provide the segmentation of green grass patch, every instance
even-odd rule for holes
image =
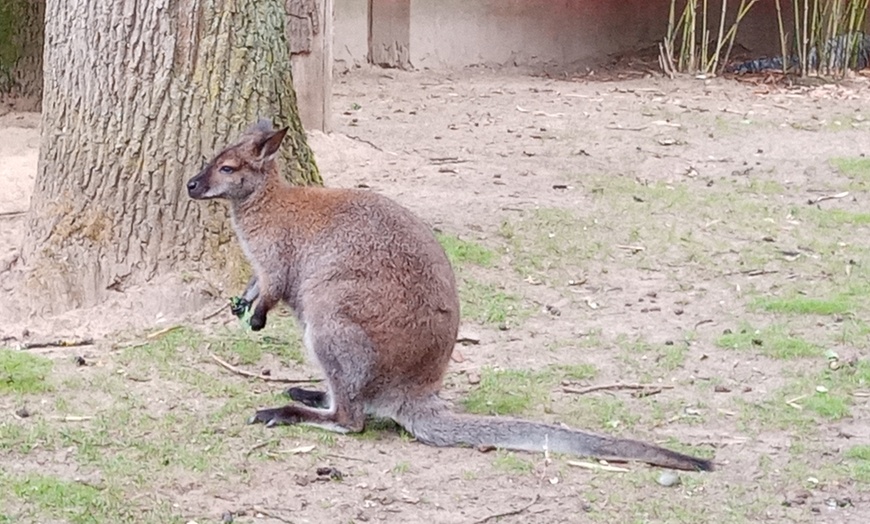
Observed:
[[[505,472],[517,474],[528,474],[532,472],[534,468],[531,462],[514,454],[514,453],[501,450],[497,450],[492,463],[494,468]]]
[[[807,216],[820,227],[828,229],[833,228],[838,228],[847,225],[859,226],[870,224],[870,213],[853,212],[835,208],[825,209],[811,208],[803,211]]]
[[[627,405],[620,399],[604,395],[584,395],[583,397],[579,397],[572,402],[572,406],[567,413],[566,422],[573,427],[596,427],[611,432],[635,426],[641,419],[640,415],[631,411]]]
[[[832,166],[844,175],[850,178],[868,181],[870,181],[870,158],[864,157],[836,157],[829,160]]]
[[[851,448],[846,451],[845,456],[848,468],[850,473],[850,477],[856,481],[866,484],[870,484],[870,445],[859,445]]]
[[[511,258],[511,265],[518,274],[525,276],[533,276],[542,280],[551,279],[553,270],[561,274],[560,278],[568,278],[575,267],[579,269],[583,261],[594,258],[601,250],[603,246],[600,239],[593,238],[587,230],[589,225],[568,210],[556,208],[542,208],[529,212],[518,218],[502,222],[499,231],[500,236],[505,240],[507,250]]]
[[[487,268],[492,266],[495,258],[495,253],[487,248],[474,242],[463,240],[456,236],[442,233],[437,233],[436,237],[444,249],[451,263],[455,267],[464,264],[471,264]]]
[[[477,388],[471,391],[463,402],[466,411],[473,413],[500,415],[513,415],[523,413],[534,407],[548,402],[550,389],[555,381],[554,374],[545,372],[535,372],[524,370],[498,370],[487,368],[481,372],[481,380]]]
[[[471,279],[464,279],[460,287],[461,311],[462,318],[483,324],[502,325],[507,325],[513,322],[518,321],[528,313],[525,309],[516,295],[507,292],[495,285],[482,283]]]
[[[166,507],[148,511],[138,510],[116,486],[97,487],[52,476],[32,474],[24,476],[14,476],[0,473],[0,507],[22,507],[22,512],[17,516],[7,516],[9,522],[42,522],[59,520],[73,524],[88,524],[128,522],[166,523],[185,522],[181,517],[172,515]]]
[[[822,354],[822,349],[818,346],[788,332],[784,326],[772,325],[762,329],[756,329],[748,325],[744,325],[736,331],[724,334],[716,339],[716,345],[726,349],[749,350],[756,351],[768,357],[780,359],[802,358],[818,356]]]
[[[632,340],[621,336],[618,341],[622,349],[621,359],[628,365],[639,371],[648,375],[644,380],[650,380],[654,377],[661,377],[664,372],[671,372],[683,366],[685,362],[688,347],[684,341],[675,341],[670,343],[654,344],[641,339]],[[644,360],[637,358],[639,354],[645,356]]]
[[[830,299],[815,298],[798,295],[784,298],[759,298],[752,302],[751,306],[768,312],[795,315],[846,315],[854,310],[854,300],[849,294],[840,294]]]
[[[304,359],[301,335],[294,319],[273,315],[270,319],[266,330],[259,332],[254,332],[246,325],[236,325],[206,339],[219,356],[230,358],[239,364],[246,365],[253,365],[259,363],[266,354],[276,357],[282,362],[301,364]]]
[[[46,358],[22,351],[4,349],[0,349],[0,392],[29,393],[39,393],[49,391],[53,388],[48,384],[47,378],[52,368],[52,361]]]
[[[843,366],[837,370],[825,369],[810,375],[796,376],[788,385],[773,393],[768,399],[754,404],[742,403],[741,416],[742,429],[763,428],[787,429],[799,433],[808,433],[816,430],[820,421],[839,420],[851,416],[851,406],[853,402],[853,393],[856,389],[865,387],[870,379],[870,362],[861,361],[855,366]]]
[[[592,379],[597,375],[598,371],[594,365],[588,364],[572,364],[570,365],[560,365],[553,368],[555,372],[560,373],[563,379],[579,381],[588,380]]]

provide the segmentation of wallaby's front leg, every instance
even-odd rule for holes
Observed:
[[[261,330],[266,326],[267,314],[280,300],[280,296],[276,294],[270,289],[263,289],[257,301],[252,315],[250,321],[250,326],[253,331],[257,331]]]
[[[232,314],[239,318],[242,318],[244,314],[248,311],[253,303],[258,297],[260,292],[257,278],[255,274],[249,281],[244,292],[240,297],[232,297],[231,302],[231,310]]]

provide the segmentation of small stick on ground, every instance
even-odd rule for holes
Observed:
[[[230,364],[211,353],[210,357],[223,367],[232,372],[239,375],[252,378],[256,378],[267,382],[290,383],[288,384],[303,383],[310,383],[321,382],[323,379],[294,379],[268,376],[244,370],[236,367]]]
[[[672,389],[675,387],[671,385],[643,384],[631,384],[615,383],[613,384],[605,384],[580,388],[575,388],[567,386],[563,387],[563,392],[581,395],[603,390],[657,390]]]
[[[566,463],[571,466],[578,467],[585,469],[592,470],[610,472],[629,472],[632,471],[626,468],[602,464],[598,464],[589,462],[581,461],[572,461],[570,460]]]
[[[540,494],[537,494],[533,500],[526,505],[522,507],[517,509],[493,514],[476,521],[475,520],[475,524],[482,524],[491,520],[497,519],[503,517],[517,515],[522,513],[526,511],[540,500]]]
[[[180,329],[183,326],[179,325],[172,325],[161,329],[146,335],[145,339],[152,339],[156,338],[173,331]]]
[[[210,319],[215,317],[219,314],[229,309],[227,305],[223,304],[225,305],[221,305],[221,307],[210,313],[209,313],[202,317],[202,321],[210,320]]]
[[[817,204],[827,200],[840,199],[844,198],[850,195],[848,191],[847,192],[843,192],[831,195],[825,195],[815,198],[809,199],[807,204],[812,205]]]
[[[74,347],[89,346],[94,344],[94,338],[84,338],[86,339],[72,340],[62,340],[39,342],[26,342],[19,345],[19,348],[23,350],[31,349],[55,347]]]
[[[351,139],[368,145],[379,151],[392,155],[397,156],[397,153],[383,149],[374,143],[370,141],[357,136],[349,135],[345,135]]]
[[[268,440],[267,441],[263,441],[256,444],[252,446],[245,452],[244,457],[246,458],[250,456],[256,450],[266,446],[273,442]]]
[[[52,417],[52,421],[53,420],[64,422],[80,422],[93,420],[94,417],[90,416],[74,416],[70,415],[68,416],[64,416]]]

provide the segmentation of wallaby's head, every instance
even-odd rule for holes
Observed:
[[[235,201],[242,201],[263,185],[273,169],[276,156],[288,127],[275,131],[269,121],[261,119],[246,130],[235,144],[229,146],[219,153],[194,177],[187,182],[188,195],[194,199],[224,198]]]

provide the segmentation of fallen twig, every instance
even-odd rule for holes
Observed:
[[[94,338],[84,338],[86,339],[72,340],[62,340],[39,342],[26,342],[19,344],[18,348],[24,350],[31,349],[54,347],[72,347],[89,346],[94,344]]]
[[[524,506],[520,508],[503,512],[493,514],[476,521],[475,520],[475,524],[482,524],[491,520],[497,519],[502,517],[509,516],[517,515],[526,511],[540,500],[540,494],[537,494],[531,502]]]
[[[252,446],[245,452],[244,457],[246,458],[250,456],[253,452],[272,443],[272,441],[266,440],[268,441],[263,441],[256,444]]]
[[[630,472],[630,469],[609,465],[592,463],[583,461],[572,461],[571,460],[567,461],[568,465],[582,468],[590,470],[595,470],[609,472]]]
[[[26,215],[26,211],[10,211],[8,212],[0,212],[0,219],[7,218],[14,218],[20,216]]]
[[[841,199],[847,197],[850,193],[848,191],[830,195],[823,195],[816,198],[812,198],[807,201],[809,205],[817,204],[824,201],[828,200],[837,199]]]
[[[223,367],[232,372],[242,376],[259,379],[267,382],[290,383],[308,383],[321,382],[323,379],[294,379],[269,376],[244,370],[236,367],[221,359],[212,353],[210,357]]]
[[[163,335],[181,328],[181,325],[173,325],[159,330],[146,335],[145,339],[153,339]]]
[[[789,400],[786,400],[786,404],[790,406],[799,411],[803,411],[803,406],[797,404],[798,401],[808,397],[811,395],[804,394]]]
[[[371,460],[360,458],[339,454],[331,453],[324,454],[330,457],[347,460],[363,462],[371,464],[375,464]]]
[[[351,135],[345,135],[351,139],[369,145],[379,151],[396,156],[397,156],[397,153],[391,151],[385,150],[377,145],[370,141],[357,136]]]
[[[646,126],[634,127],[625,127],[617,125],[607,125],[606,129],[614,130],[627,131],[642,131],[648,128]]]
[[[203,322],[204,321],[209,320],[213,318],[224,311],[229,309],[228,306],[224,304],[225,305],[221,305],[221,307],[210,313],[209,313],[202,317]]]
[[[672,389],[675,387],[671,385],[641,384],[633,384],[615,383],[613,384],[605,384],[580,388],[575,388],[567,386],[563,387],[563,392],[581,395],[603,390],[657,390]]]
[[[429,159],[430,163],[435,165],[448,164],[464,163],[469,162],[469,160],[461,159],[457,157],[433,157]]]
[[[94,416],[75,416],[69,415],[67,416],[62,416],[52,417],[52,420],[63,422],[80,422],[93,420]]]

